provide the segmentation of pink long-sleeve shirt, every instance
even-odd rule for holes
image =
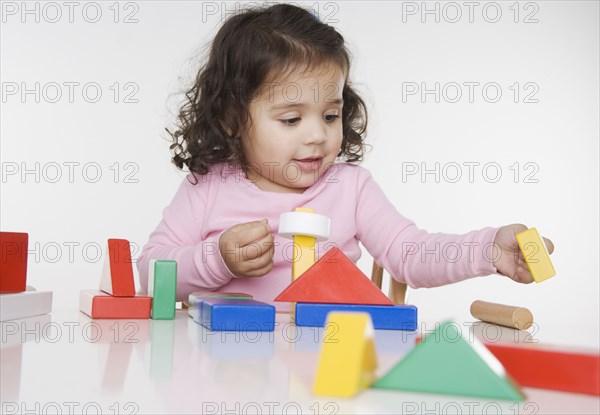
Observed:
[[[142,292],[147,292],[149,263],[151,259],[177,260],[178,269],[177,298],[184,301],[191,292],[200,290],[250,293],[256,300],[269,303],[290,284],[293,252],[293,242],[278,235],[280,213],[292,211],[298,207],[308,207],[331,219],[330,240],[317,243],[317,258],[335,245],[355,263],[361,256],[359,240],[378,263],[386,269],[393,278],[414,288],[439,286],[497,272],[492,261],[492,247],[497,229],[489,227],[462,235],[429,233],[416,227],[414,223],[400,214],[390,202],[366,168],[345,163],[334,164],[315,184],[300,193],[282,193],[263,191],[247,178],[241,169],[230,165],[214,166],[206,176],[197,176],[198,182],[195,186],[187,178],[183,180],[170,205],[164,209],[162,221],[150,236],[137,262]],[[264,219],[268,219],[274,238],[274,265],[271,271],[262,277],[238,278],[233,275],[224,262],[218,245],[220,234],[236,224]],[[277,303],[278,309],[287,309],[287,304]]]

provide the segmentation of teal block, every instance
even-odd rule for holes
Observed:
[[[173,260],[151,260],[150,267],[150,272],[148,284],[148,295],[152,297],[151,318],[159,320],[170,320],[175,318],[175,310],[177,279],[177,263]]]

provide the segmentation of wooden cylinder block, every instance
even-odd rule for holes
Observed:
[[[477,300],[472,303],[470,310],[473,317],[485,322],[491,323],[518,329],[525,330],[532,326],[533,322],[533,315],[527,308],[505,305]]]

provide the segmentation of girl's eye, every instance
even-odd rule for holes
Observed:
[[[280,122],[285,126],[295,126],[300,120],[299,116],[295,118],[280,120]],[[335,122],[340,116],[335,114],[325,115],[326,122],[331,123]]]
[[[292,118],[290,119],[280,120],[281,123],[286,126],[292,126],[296,125],[296,123],[301,119],[299,118]]]

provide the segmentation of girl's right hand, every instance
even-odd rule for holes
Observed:
[[[267,219],[244,223],[236,225],[226,230],[221,236],[219,240],[219,248],[226,265],[233,274],[239,278],[258,277],[265,275],[272,269],[273,265],[274,242]]]

